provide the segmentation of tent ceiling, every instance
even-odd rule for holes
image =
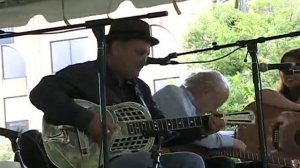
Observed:
[[[71,19],[90,16],[104,14],[116,10],[120,3],[126,0],[0,0],[0,28],[26,25],[30,18],[36,15],[43,15],[48,22],[61,21],[64,17],[67,19]],[[171,3],[175,0],[130,0],[132,1],[136,8],[149,7],[164,4]],[[177,0],[175,1],[185,1],[183,0]]]

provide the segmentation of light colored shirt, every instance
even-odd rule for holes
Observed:
[[[184,87],[183,86],[179,87],[172,85],[168,85],[163,88],[155,93],[153,96],[154,101],[156,102],[158,107],[164,114],[166,118],[171,118],[188,117],[197,116],[197,109],[195,105],[194,104],[194,99],[191,93]],[[196,140],[193,144],[201,146],[208,148],[214,148],[233,147],[233,142],[234,138],[228,135],[223,135],[219,133],[214,133],[200,140]]]

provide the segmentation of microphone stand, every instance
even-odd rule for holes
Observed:
[[[267,41],[279,39],[283,38],[300,36],[300,31],[294,31],[296,32],[292,32],[284,34],[276,35],[268,37],[259,37],[255,39],[251,39],[242,41],[237,41],[233,43],[223,44],[225,45],[219,45],[215,42],[212,43],[212,47],[201,49],[185,52],[179,53],[173,52],[175,53],[171,53],[167,56],[161,59],[164,59],[170,61],[170,59],[177,58],[178,56],[190,54],[202,52],[214,50],[218,50],[220,49],[232,47],[239,46],[245,47],[245,43],[246,44],[248,43],[246,42],[255,41],[258,43],[262,43]],[[173,62],[168,64],[177,64]],[[179,62],[178,64],[180,64]]]
[[[156,141],[157,139],[157,143],[153,148],[151,153],[151,157],[153,161],[153,163],[152,167],[147,167],[150,168],[163,168],[161,164],[160,165],[161,149],[161,145],[173,139],[179,135],[178,133],[173,135],[174,132],[172,131],[143,131],[142,134],[143,136],[148,138],[149,137],[155,137]],[[166,139],[165,138],[165,137],[170,137]]]
[[[61,26],[50,28],[40,29],[28,31],[20,32],[0,32],[0,39],[4,39],[5,38],[21,36],[28,35],[37,35],[44,34],[48,32],[55,32],[63,30],[71,30],[71,32],[73,28],[73,31],[79,30],[79,28],[86,29],[86,28],[90,28],[95,26],[104,25],[108,25],[114,20],[122,20],[133,19],[152,18],[165,16],[169,15],[167,11],[161,11],[163,12],[158,12],[150,13],[142,15],[127,17],[115,19],[109,19],[111,18],[104,19],[100,19],[96,20],[88,21],[84,23],[69,25],[65,26]]]
[[[157,148],[156,146],[154,150],[153,150],[151,154],[151,158],[153,159],[153,163],[152,167],[148,167],[151,168],[163,168],[161,164],[160,165],[161,150],[161,146],[163,142],[164,138],[164,136],[156,136],[157,141],[158,139]]]
[[[99,89],[98,87],[99,103],[100,107],[99,112],[102,115],[98,115],[100,116],[102,137],[102,141],[101,148],[102,148],[104,157],[103,158],[103,165],[104,167],[108,167],[108,150],[107,129],[107,125],[106,104],[106,58],[107,60],[106,53],[105,32],[105,27],[104,25],[100,25],[98,26],[94,26],[93,25],[92,30],[97,40],[97,60],[96,60],[98,67],[98,83]],[[101,157],[100,158],[99,156],[98,167],[100,168],[101,162]],[[101,152],[100,154],[99,152],[100,156],[101,156]]]
[[[19,134],[17,139],[10,139],[11,143],[12,143],[12,147],[13,151],[16,155],[16,156],[20,163],[21,167],[21,168],[25,168],[24,164],[25,165],[21,156],[20,149],[19,140],[20,136]]]
[[[2,128],[0,126],[0,135],[1,135],[9,139],[10,140],[12,149],[15,155],[15,161],[16,159],[19,163],[20,161],[21,168],[25,168],[25,165],[22,158],[20,151],[19,139],[20,139],[22,133],[20,132],[15,131],[13,130]]]
[[[268,158],[266,140],[265,135],[264,118],[264,114],[262,110],[261,89],[260,73],[259,68],[259,63],[257,57],[257,42],[253,41],[252,41],[247,44],[247,49],[252,59],[252,74],[255,94],[255,98],[257,115],[257,121],[259,133],[260,151],[262,164],[264,168],[268,168]]]
[[[101,123],[100,123],[102,139],[103,157],[103,168],[108,168],[108,149],[107,136],[106,101],[106,60],[105,29],[105,25],[109,25],[115,20],[139,19],[146,18],[152,18],[166,16],[169,14],[165,11],[160,12],[150,13],[143,15],[139,15],[135,16],[116,19],[102,19],[85,22],[87,23],[72,25],[64,26],[52,28],[43,29],[17,33],[13,32],[7,33],[5,32],[0,34],[0,39],[25,35],[42,34],[48,32],[58,31],[60,30],[73,29],[82,27],[87,28],[91,28],[97,40],[97,62],[98,66],[99,86],[99,98],[100,108],[99,110]],[[101,157],[99,157],[99,161],[98,168],[102,167],[100,163],[101,161]],[[100,153],[101,156],[101,150]]]
[[[261,43],[272,40],[290,37],[300,36],[300,31],[295,31],[297,32],[292,32],[285,34],[278,35],[267,37],[261,37],[254,39],[239,41],[236,42],[223,45],[217,45],[217,43],[213,43],[213,47],[209,48],[192,51],[178,54],[176,53],[172,53],[167,56],[166,59],[169,59],[169,63],[171,58],[177,58],[177,56],[206,51],[213,50],[218,50],[223,48],[234,47],[234,46],[247,47],[248,52],[249,52],[252,59],[252,71],[253,81],[255,92],[255,97],[257,116],[257,120],[259,136],[260,149],[261,159],[263,167],[264,168],[268,168],[268,162],[267,147],[265,137],[264,116],[261,105],[262,103],[261,99],[260,76],[259,66],[257,56],[257,43]],[[175,62],[171,63],[169,64],[175,64],[173,63]],[[183,64],[181,63],[176,63],[179,64]],[[199,63],[201,62],[200,60]],[[191,62],[186,62],[189,63]]]
[[[113,20],[112,19],[107,19],[105,20],[90,21],[86,22],[87,27],[93,28],[92,29],[92,30],[97,40],[97,45],[98,49],[97,56],[98,71],[99,87],[99,95],[100,111],[99,109],[100,115],[101,113],[100,117],[101,125],[100,123],[102,134],[102,138],[103,160],[103,166],[104,168],[108,168],[108,148],[107,129],[107,125],[106,104],[106,62],[107,58],[106,54],[105,27],[106,24],[111,24]],[[114,20],[141,19],[145,17],[149,18],[156,17],[164,16],[168,13],[164,12],[157,12],[159,13],[155,13],[146,15],[142,15],[130,17],[125,18],[115,19]],[[101,157],[99,157],[98,167],[100,168],[101,166]]]

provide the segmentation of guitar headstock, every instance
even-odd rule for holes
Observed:
[[[256,117],[253,111],[247,110],[246,111],[230,113],[226,114],[223,118],[225,120],[226,124],[237,125],[244,125],[255,124],[256,120]]]

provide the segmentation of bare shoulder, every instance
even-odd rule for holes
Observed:
[[[294,110],[299,111],[300,109],[300,104],[293,102],[289,100],[279,93],[278,91],[270,89],[264,89],[260,92],[262,92],[262,98],[263,104],[264,104],[277,107],[280,108],[290,110]]]
[[[264,98],[269,98],[269,96],[273,97],[271,96],[276,96],[277,98],[277,96],[281,98],[283,98],[285,97],[281,95],[278,91],[270,89],[263,89],[261,90],[263,98],[266,97]]]

